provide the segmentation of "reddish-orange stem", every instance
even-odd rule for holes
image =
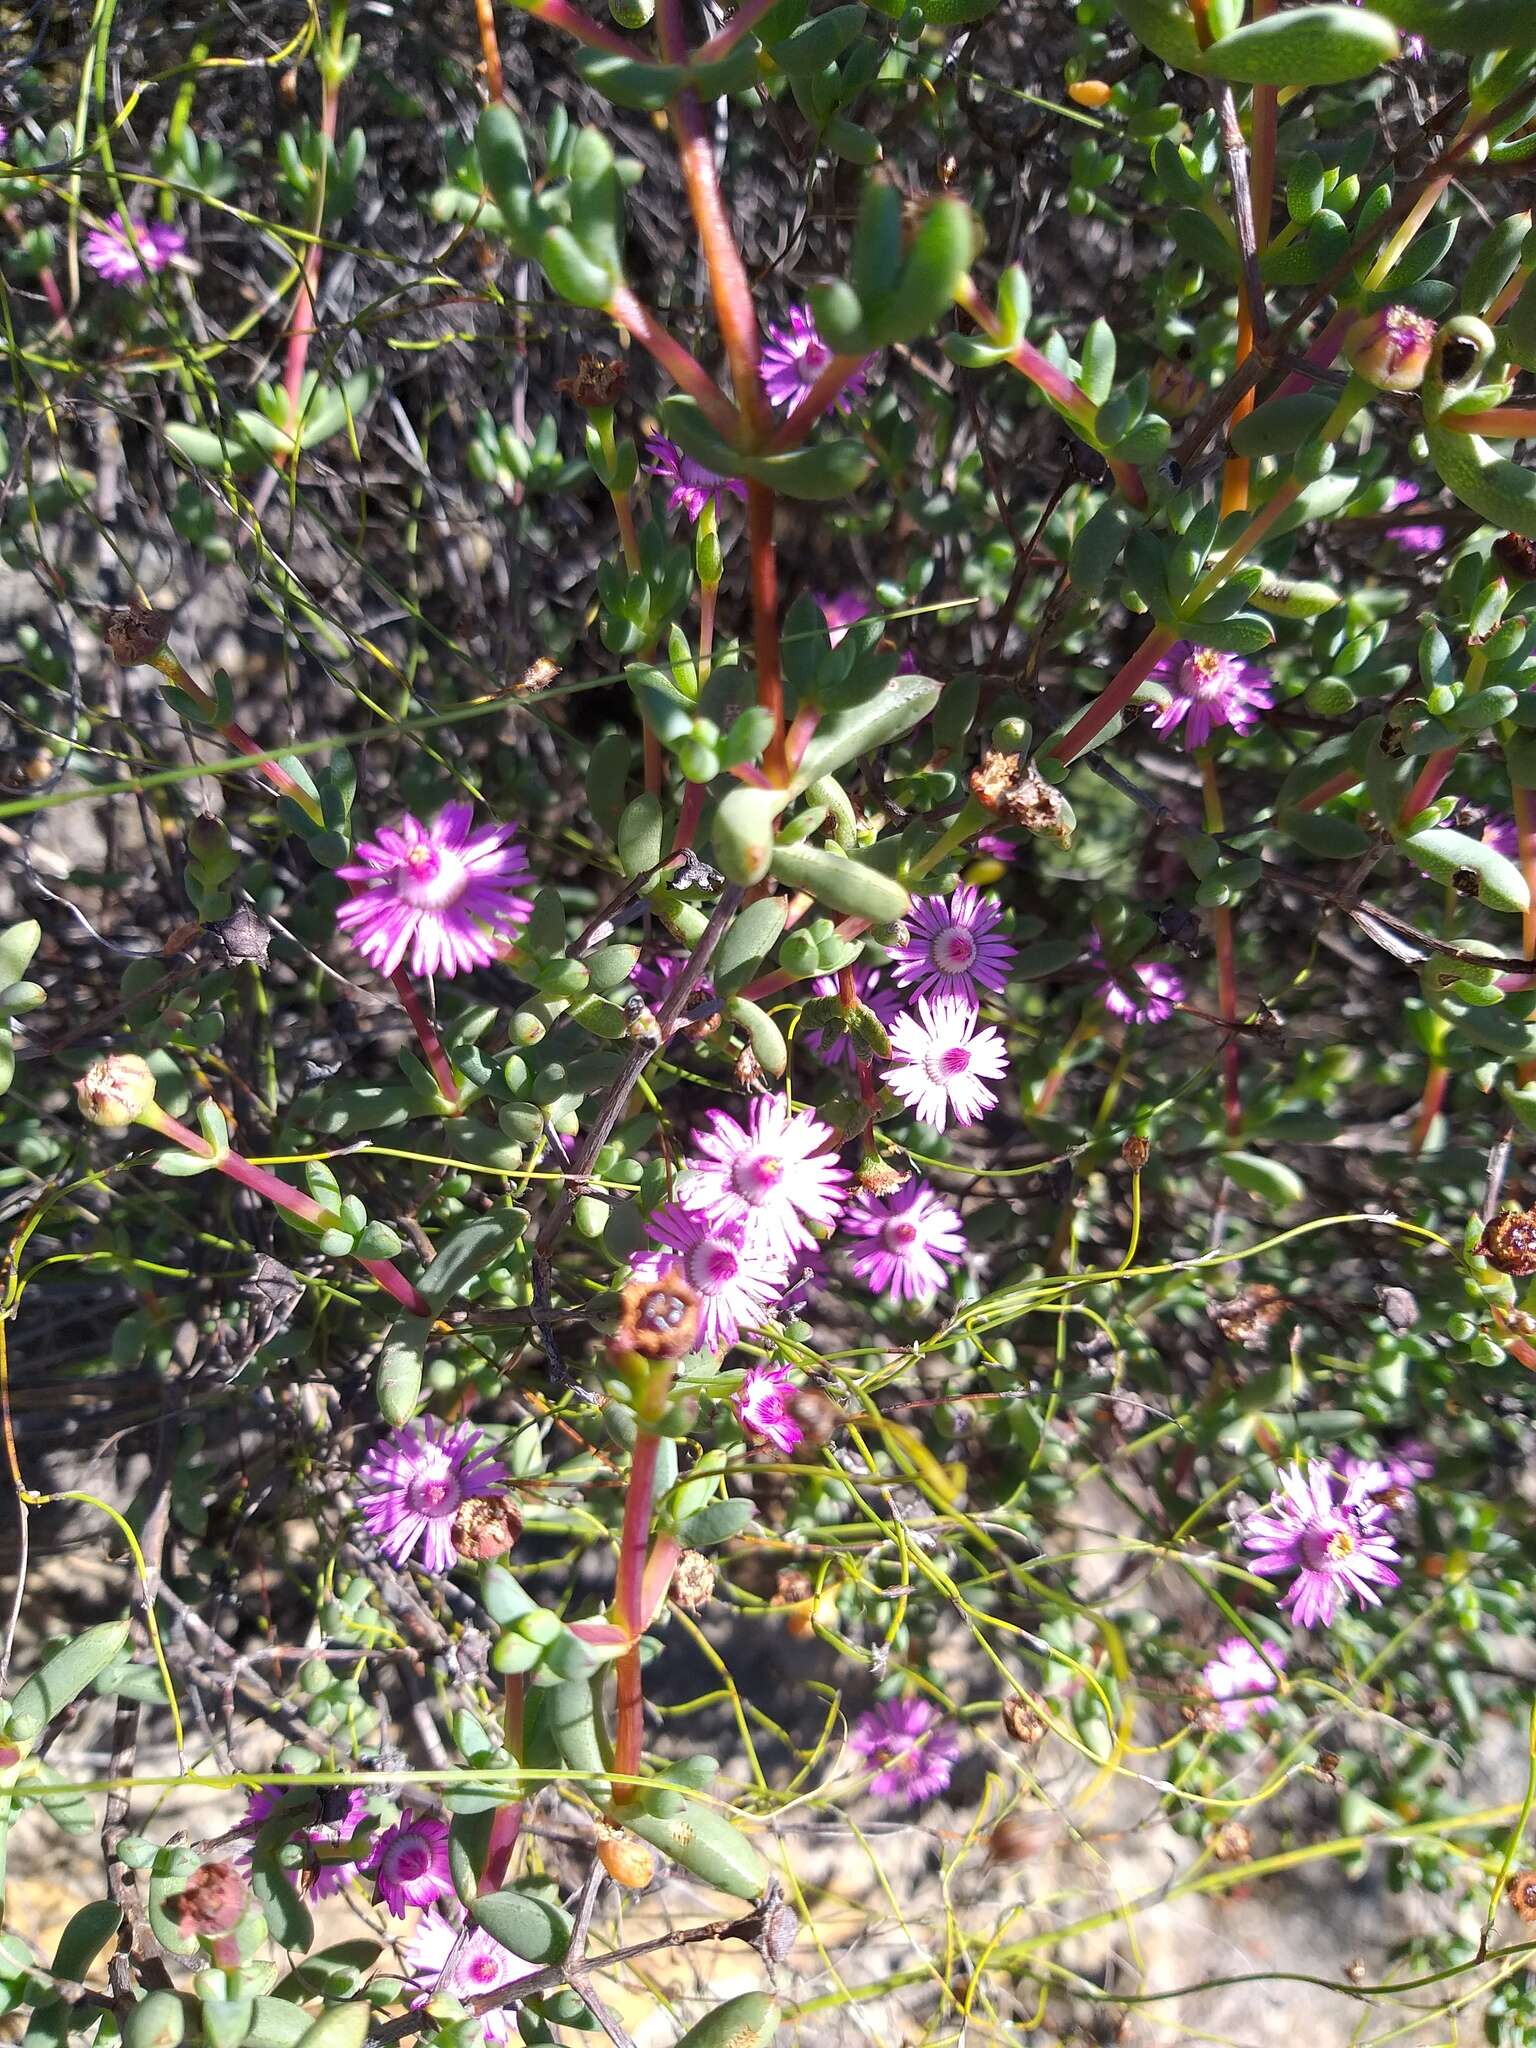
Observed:
[[[680,388],[694,398],[718,430],[734,440],[741,424],[735,409],[706,370],[626,285],[618,286],[605,309],[656,361]]]
[[[1498,407],[1475,413],[1444,413],[1441,417],[1443,424],[1452,431],[1486,435],[1504,439],[1525,439],[1536,435],[1536,407]]]
[[[1449,1075],[1449,1069],[1433,1060],[1428,1066],[1422,1097],[1410,1139],[1410,1153],[1415,1157],[1420,1155],[1435,1119],[1442,1107],[1447,1090]]]
[[[757,703],[771,714],[775,727],[764,758],[765,771],[772,786],[785,787],[789,779],[785,734],[778,614],[777,574],[773,532],[774,494],[766,487],[755,482],[748,485],[748,521],[757,677]]]
[[[475,0],[475,11],[481,43],[488,98],[493,104],[504,97],[504,78],[492,0]]]
[[[1398,823],[1404,825],[1432,802],[1452,769],[1459,751],[1459,745],[1437,751],[1431,755],[1402,802]]]
[[[1294,809],[1303,813],[1315,811],[1334,797],[1344,793],[1357,786],[1361,778],[1355,770],[1351,768],[1340,771],[1298,800]]]
[[[643,1628],[643,1588],[659,1442],[658,1437],[644,1430],[636,1438],[630,1470],[620,1542],[613,1620],[627,1633],[632,1647],[618,1659],[614,1769],[616,1780],[638,1777],[643,1746],[643,1692],[638,1644]],[[615,1801],[621,1803],[633,1796],[633,1787],[616,1782]]]
[[[1052,751],[1056,759],[1067,764],[1077,757],[1129,703],[1136,690],[1176,640],[1175,629],[1155,626],[1146,636],[1112,681],[1055,746]]]

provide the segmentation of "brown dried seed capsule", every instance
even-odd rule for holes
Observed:
[[[1483,1231],[1478,1247],[1481,1256],[1498,1271],[1516,1277],[1526,1277],[1536,1272],[1536,1210],[1524,1211],[1510,1209],[1501,1212],[1490,1220]]]
[[[1238,1863],[1250,1860],[1252,1845],[1251,1832],[1242,1822],[1232,1820],[1224,1823],[1216,1829],[1210,1838],[1211,1853],[1217,1862]]]
[[[1149,1141],[1143,1135],[1135,1134],[1125,1139],[1121,1148],[1121,1159],[1129,1170],[1140,1172],[1149,1162],[1151,1149]]]
[[[1536,582],[1536,541],[1515,533],[1507,533],[1494,543],[1492,554],[1501,567],[1518,579]]]
[[[1269,1331],[1284,1312],[1286,1304],[1278,1289],[1267,1283],[1255,1283],[1229,1299],[1208,1303],[1208,1313],[1224,1338],[1244,1348],[1256,1348],[1263,1343]]]
[[[1019,1743],[1031,1747],[1037,1744],[1047,1732],[1048,1723],[1032,1699],[1011,1694],[1002,1704],[1002,1719],[1009,1734]]]
[[[669,1591],[670,1599],[685,1612],[691,1614],[699,1614],[712,1596],[716,1580],[715,1568],[707,1558],[696,1550],[689,1549],[682,1552],[675,1567]]]
[[[1015,1814],[1002,1818],[991,1831],[987,1845],[987,1860],[993,1864],[1021,1863],[1036,1855],[1041,1845],[1041,1831]]]
[[[812,1580],[805,1572],[792,1567],[782,1569],[778,1574],[773,1595],[770,1604],[774,1606],[796,1605],[809,1600],[813,1592]]]
[[[576,374],[558,381],[556,389],[586,409],[608,408],[614,405],[623,392],[627,381],[627,365],[622,361],[584,352],[580,357]]]
[[[238,1868],[230,1862],[214,1861],[202,1865],[191,1876],[181,1893],[167,1900],[167,1905],[182,1933],[188,1936],[218,1936],[229,1932],[240,1922],[249,1902],[246,1884]]]
[[[1507,1882],[1506,1896],[1523,1922],[1527,1924],[1536,1923],[1536,1871],[1528,1870],[1514,1873]]]
[[[457,1555],[469,1561],[487,1561],[503,1555],[515,1545],[522,1531],[522,1518],[516,1506],[506,1499],[485,1497],[463,1500],[454,1516],[449,1537]]]
[[[107,612],[103,625],[103,637],[109,653],[120,665],[131,667],[151,662],[167,641],[172,621],[170,615],[148,607],[129,605]]]
[[[999,808],[1005,820],[1036,834],[1056,837],[1064,843],[1069,836],[1065,823],[1064,802],[1060,791],[1042,779],[1031,765],[1018,785],[1005,796]]]
[[[782,1964],[789,1956],[799,1938],[801,1926],[798,1916],[790,1905],[782,1899],[771,1899],[762,1909],[756,1945],[764,1960],[773,1965]]]
[[[634,1353],[653,1359],[682,1357],[692,1348],[698,1334],[699,1296],[679,1270],[670,1267],[655,1279],[630,1281],[620,1294],[620,1321],[608,1345],[613,1354]]]
[[[879,1197],[891,1194],[905,1184],[910,1176],[882,1158],[872,1154],[863,1159],[855,1175],[855,1182],[860,1191]]]
[[[655,1873],[656,1859],[651,1849],[631,1834],[615,1829],[601,1833],[595,1847],[598,1859],[609,1876],[619,1885],[628,1889],[641,1889],[648,1885]]]
[[[243,904],[229,916],[210,927],[221,947],[227,962],[232,965],[248,962],[264,968],[268,963],[271,940],[270,930],[256,912]]]
[[[969,784],[972,793],[985,808],[996,812],[1010,792],[1017,786],[1022,770],[1021,756],[1017,753],[1001,753],[988,749],[983,752],[979,766],[970,773]]]

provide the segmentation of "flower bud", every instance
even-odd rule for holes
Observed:
[[[131,1054],[105,1055],[93,1061],[76,1085],[77,1103],[84,1118],[102,1128],[112,1130],[123,1129],[137,1121],[155,1100],[155,1077],[144,1058]]]
[[[1209,386],[1184,363],[1176,359],[1159,358],[1152,367],[1149,380],[1151,401],[1156,410],[1171,421],[1180,421],[1189,417],[1203,405],[1209,396]]]
[[[1436,331],[1435,323],[1406,307],[1394,304],[1357,320],[1347,332],[1342,350],[1353,371],[1376,389],[1403,392],[1416,390],[1423,381]]]
[[[1483,1231],[1478,1247],[1479,1254],[1499,1272],[1518,1278],[1524,1278],[1536,1272],[1536,1212],[1511,1209],[1501,1212],[1490,1220]]]
[[[627,1889],[641,1890],[652,1881],[656,1866],[656,1859],[651,1849],[631,1834],[621,1830],[610,1830],[600,1835],[597,1844],[597,1857],[603,1868],[614,1882]]]
[[[675,1567],[669,1591],[669,1598],[687,1614],[700,1613],[713,1594],[716,1577],[714,1567],[706,1557],[697,1550],[687,1549],[682,1552]]]

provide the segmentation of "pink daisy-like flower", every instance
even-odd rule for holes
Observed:
[[[1481,834],[1482,842],[1509,860],[1519,861],[1519,844],[1518,829],[1513,817],[1495,816],[1487,819],[1483,825]]]
[[[1391,1514],[1402,1511],[1412,1502],[1419,1479],[1431,1476],[1434,1462],[1410,1439],[1398,1451],[1379,1458],[1363,1458],[1337,1449],[1330,1458],[1336,1497],[1342,1500],[1352,1485],[1373,1503]]]
[[[360,1844],[356,1857],[342,1853],[369,1816],[366,1798],[360,1787],[347,1788],[345,1810],[339,1820],[294,1826],[290,1838],[305,1845],[306,1858],[301,1881],[306,1894],[321,1899],[337,1894],[359,1872],[360,1859],[366,1855],[370,1844]],[[248,1792],[246,1813],[240,1826],[253,1840],[285,1797],[296,1788],[284,1784],[280,1778]],[[251,1857],[249,1850],[239,1857],[240,1867],[249,1875]],[[317,1803],[321,1789],[311,1788]]]
[[[974,1125],[998,1098],[984,1083],[1007,1072],[1008,1061],[1003,1038],[992,1028],[980,1028],[976,1007],[952,996],[919,997],[917,1016],[899,1016],[891,1031],[894,1059],[882,1075],[886,1084],[926,1125],[942,1131],[951,1120],[958,1125]]]
[[[1240,1533],[1252,1569],[1261,1574],[1296,1573],[1295,1581],[1279,1603],[1300,1627],[1330,1626],[1341,1599],[1347,1607],[1352,1597],[1365,1607],[1381,1604],[1376,1588],[1400,1583],[1390,1565],[1399,1558],[1396,1544],[1383,1528],[1388,1511],[1355,1477],[1338,1490],[1333,1467],[1317,1460],[1303,1469],[1287,1467],[1267,1508],[1247,1520]]]
[[[873,1291],[916,1302],[929,1300],[946,1284],[948,1270],[962,1258],[967,1246],[958,1215],[923,1182],[914,1180],[886,1200],[863,1194],[855,1198],[842,1222],[846,1232],[866,1240],[849,1258],[853,1273]]]
[[[1446,544],[1447,530],[1443,524],[1414,522],[1392,527],[1385,530],[1385,539],[1402,552],[1414,555],[1438,554]],[[1386,509],[1390,511],[1415,502],[1421,495],[1418,485],[1409,480],[1400,478],[1393,485]]]
[[[850,1732],[849,1746],[867,1767],[876,1770],[870,1788],[877,1797],[914,1806],[947,1789],[960,1748],[958,1733],[929,1701],[918,1699],[884,1701],[860,1716]]]
[[[788,1411],[787,1402],[794,1386],[789,1367],[781,1363],[768,1366],[754,1366],[748,1370],[732,1404],[739,1422],[745,1433],[784,1455],[789,1454],[802,1441],[803,1431]]]
[[[787,1277],[787,1260],[763,1247],[746,1248],[746,1226],[741,1216],[717,1221],[678,1202],[664,1205],[650,1217],[649,1232],[666,1249],[634,1259],[631,1270],[636,1278],[655,1279],[666,1269],[677,1268],[699,1296],[699,1348],[721,1351],[736,1341],[742,1327],[758,1327],[778,1301]]]
[[[1269,1662],[1243,1637],[1234,1635],[1220,1642],[1215,1658],[1203,1666],[1202,1676],[1204,1685],[1218,1705],[1223,1726],[1230,1731],[1241,1730],[1255,1710],[1262,1709],[1277,1689],[1278,1680],[1273,1665],[1283,1670],[1287,1657],[1277,1644],[1265,1643]]]
[[[690,521],[696,524],[708,503],[713,500],[718,511],[723,493],[728,492],[744,501],[746,496],[745,485],[738,479],[723,478],[687,456],[668,438],[658,435],[647,438],[646,449],[651,459],[646,465],[647,473],[657,477],[670,488],[668,510],[684,509]]]
[[[398,828],[383,828],[375,840],[356,843],[357,862],[337,869],[340,879],[361,885],[358,893],[336,911],[336,921],[380,974],[392,974],[409,952],[412,973],[450,977],[497,960],[505,941],[528,920],[533,904],[523,891],[534,879],[511,825],[493,823],[472,831],[472,805],[453,801],[428,826],[406,813]]]
[[[457,1561],[450,1534],[456,1513],[464,1501],[504,1493],[509,1474],[476,1428],[466,1423],[447,1424],[431,1416],[393,1431],[370,1451],[359,1470],[362,1515],[385,1558],[400,1566],[419,1553],[424,1570],[444,1573]]]
[[[1172,969],[1157,962],[1136,962],[1117,967],[1113,973],[1109,971],[1099,934],[1094,934],[1087,949],[1092,964],[1104,970],[1104,977],[1093,992],[1111,1014],[1128,1023],[1158,1024],[1167,1020],[1186,996],[1184,980]],[[1138,997],[1127,984],[1136,983],[1144,993]]]
[[[1176,643],[1151,670],[1151,677],[1166,684],[1172,693],[1170,702],[1152,720],[1154,730],[1167,733],[1184,723],[1186,746],[1192,750],[1208,744],[1216,728],[1226,726],[1243,736],[1258,725],[1260,713],[1273,705],[1272,685],[1266,672],[1240,656],[1186,642]]]
[[[852,970],[856,998],[874,1014],[888,1034],[906,1007],[906,997],[886,978],[885,969],[857,966]],[[800,1040],[801,1045],[825,1065],[851,1068],[857,1064],[858,1048],[851,1035],[838,1026],[805,1033]],[[816,996],[836,998],[841,994],[837,975],[825,975],[814,978],[812,986]]]
[[[789,411],[804,397],[833,356],[819,335],[810,308],[800,304],[790,308],[787,324],[769,324],[761,353],[761,369],[764,388],[771,404],[778,410]],[[837,411],[846,414],[865,397],[871,357],[846,380],[835,402]]]
[[[653,1009],[659,1009],[665,1001],[686,962],[676,954],[659,953],[638,961],[629,979]],[[708,976],[702,976],[695,983],[685,1010],[714,1001],[716,993]],[[678,1029],[683,1028],[683,1020],[679,1019]]]
[[[783,1097],[768,1094],[752,1101],[746,1127],[722,1110],[709,1111],[702,1131],[696,1132],[679,1191],[684,1203],[716,1220],[740,1219],[746,1226],[745,1246],[749,1250],[763,1249],[786,1260],[793,1249],[816,1242],[815,1225],[828,1232],[835,1224],[845,1198],[849,1174],[837,1161],[834,1130],[807,1110],[791,1111]]]
[[[425,1912],[406,1946],[405,1955],[415,1993],[411,2004],[420,2007],[437,1995],[449,1996],[466,2005],[479,1995],[502,1989],[536,1973],[536,1966],[513,1955],[478,1925],[462,1928],[436,1910]],[[515,2002],[507,2001],[478,2015],[488,2048],[501,2048],[515,2037]]]
[[[413,1814],[400,1820],[378,1838],[367,1872],[375,1879],[378,1898],[391,1913],[402,1917],[412,1908],[429,1907],[453,1891],[448,1852],[448,1826],[439,1818]]]
[[[921,994],[959,997],[974,1005],[983,990],[1001,992],[1016,949],[994,929],[1002,918],[999,907],[975,888],[960,882],[949,896],[935,895],[916,898],[905,921],[909,935],[907,942],[893,950],[895,980]]]
[[[117,212],[105,227],[92,230],[85,239],[85,261],[106,281],[115,285],[136,284],[148,273],[158,273],[186,248],[183,232],[164,223],[132,223],[132,236],[121,212]]]

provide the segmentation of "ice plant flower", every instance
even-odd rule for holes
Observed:
[[[865,1240],[849,1258],[854,1275],[873,1291],[916,1302],[929,1300],[947,1283],[947,1270],[961,1259],[967,1246],[958,1215],[924,1183],[915,1179],[891,1197],[857,1196],[842,1221],[845,1231]]]
[[[777,1364],[770,1366],[754,1366],[748,1370],[732,1404],[738,1420],[745,1433],[786,1456],[802,1441],[803,1431],[788,1411],[788,1400],[794,1386],[788,1365]]]
[[[840,644],[850,627],[869,615],[871,607],[866,597],[855,591],[848,591],[829,597],[818,592],[816,600],[829,630],[830,643],[834,647]]]
[[[406,813],[398,828],[384,828],[375,840],[359,840],[356,861],[337,870],[341,879],[358,884],[360,890],[336,911],[336,921],[380,974],[393,974],[409,952],[412,973],[450,977],[498,959],[506,941],[527,921],[533,904],[523,891],[534,879],[511,825],[494,823],[473,830],[473,809],[468,802],[451,802],[429,826]]]
[[[1414,555],[1437,554],[1444,548],[1448,531],[1443,524],[1416,521],[1386,528],[1385,539],[1402,552]],[[1394,481],[1386,509],[1392,511],[1414,502],[1422,495],[1417,485],[1408,479]]]
[[[411,2004],[420,2007],[436,1996],[449,1996],[466,2005],[479,1995],[503,1989],[535,1973],[537,1966],[513,1955],[484,1930],[472,1924],[463,1929],[435,1909],[423,1915],[404,1951],[415,1994]],[[478,2016],[488,2048],[501,2048],[515,2037],[514,2003],[510,2001],[484,2011]]]
[[[808,305],[791,306],[786,324],[769,323],[761,352],[761,370],[764,389],[772,406],[787,413],[810,390],[819,374],[832,359],[832,352],[821,339]],[[835,402],[837,411],[846,414],[866,396],[870,357],[846,380]]]
[[[696,524],[711,501],[720,509],[722,494],[728,492],[742,500],[746,497],[745,485],[739,480],[723,478],[687,456],[674,442],[662,435],[648,437],[646,449],[651,459],[646,465],[647,473],[657,477],[670,488],[668,510],[684,509],[690,521]]]
[[[761,1096],[753,1100],[745,1126],[721,1109],[708,1112],[703,1130],[696,1132],[678,1192],[685,1203],[718,1220],[738,1219],[745,1225],[745,1248],[763,1250],[786,1261],[793,1250],[816,1242],[815,1224],[824,1232],[833,1228],[844,1201],[849,1175],[836,1159],[834,1130],[808,1110],[791,1111],[783,1096]]]
[[[1419,389],[1427,370],[1437,325],[1426,316],[1402,305],[1387,305],[1356,320],[1344,336],[1341,353],[1356,373],[1377,390],[1404,392]]]
[[[877,1797],[913,1806],[947,1789],[959,1751],[958,1733],[930,1702],[920,1699],[884,1701],[860,1716],[850,1732],[849,1746],[867,1767],[875,1770],[870,1789]]]
[[[1434,1462],[1410,1439],[1398,1451],[1379,1458],[1364,1458],[1342,1451],[1335,1451],[1331,1458],[1336,1496],[1342,1500],[1352,1484],[1374,1504],[1391,1513],[1400,1512],[1411,1503],[1419,1479],[1432,1475]]]
[[[509,1475],[476,1428],[464,1423],[447,1424],[432,1416],[393,1431],[370,1451],[359,1470],[362,1517],[384,1556],[399,1566],[416,1556],[428,1572],[446,1572],[458,1561],[451,1537],[455,1516],[464,1501],[503,1493]]]
[[[1227,726],[1241,736],[1256,728],[1261,712],[1273,706],[1273,690],[1267,672],[1239,656],[1208,647],[1178,641],[1150,671],[1151,678],[1163,682],[1172,692],[1170,701],[1152,720],[1153,729],[1167,733],[1184,724],[1186,744],[1190,751],[1208,744],[1216,727]]]
[[[776,1304],[787,1276],[787,1260],[760,1247],[746,1248],[746,1226],[741,1217],[715,1220],[677,1201],[660,1207],[649,1220],[650,1235],[664,1248],[631,1261],[635,1279],[658,1279],[664,1270],[675,1267],[699,1297],[699,1343],[703,1349],[722,1350],[736,1341],[742,1327],[757,1327]]]
[[[359,1863],[371,1845],[359,1844],[357,1857],[341,1854],[368,1817],[367,1801],[361,1788],[353,1787],[347,1790],[345,1811],[338,1821],[296,1825],[288,1839],[302,1843],[307,1851],[302,1884],[309,1895],[322,1899],[336,1894],[358,1873]],[[246,1813],[241,1823],[241,1831],[254,1840],[284,1798],[295,1788],[285,1785],[280,1778],[248,1792]],[[249,1871],[251,1855],[247,1851],[240,1859],[242,1869]],[[317,1804],[320,1797],[319,1788],[312,1789]]]
[[[1262,1574],[1295,1573],[1295,1579],[1280,1604],[1300,1627],[1330,1626],[1341,1601],[1347,1606],[1352,1598],[1365,1607],[1381,1604],[1377,1587],[1398,1585],[1398,1575],[1390,1568],[1398,1556],[1397,1546],[1383,1528],[1389,1510],[1369,1493],[1358,1476],[1337,1489],[1334,1470],[1324,1461],[1315,1461],[1304,1468],[1289,1467],[1281,1473],[1279,1486],[1266,1509],[1248,1519],[1241,1532],[1251,1569]]]
[[[1283,1669],[1286,1661],[1284,1650],[1272,1643],[1265,1643],[1268,1663],[1244,1637],[1234,1635],[1220,1642],[1216,1656],[1203,1667],[1202,1680],[1218,1707],[1223,1726],[1229,1731],[1240,1731],[1256,1709],[1261,1709],[1275,1693],[1278,1681],[1273,1665]]]
[[[657,953],[637,962],[630,976],[631,983],[644,997],[653,1010],[660,1010],[686,963],[679,955],[667,953]],[[696,1006],[702,1007],[716,1000],[716,992],[708,976],[702,976],[694,983],[684,1015]],[[685,1028],[681,1018],[677,1028]]]
[[[1508,860],[1519,862],[1519,845],[1518,828],[1513,818],[1503,816],[1491,817],[1484,823],[1481,836],[1483,842]]]
[[[1104,977],[1096,987],[1095,994],[1111,1014],[1128,1023],[1157,1024],[1166,1021],[1184,999],[1186,991],[1182,978],[1171,968],[1156,962],[1137,962],[1118,967],[1113,974],[1109,972],[1099,937],[1095,934],[1088,950],[1092,963],[1104,970]],[[1125,983],[1135,983],[1144,993],[1139,996]]]
[[[878,967],[855,966],[853,970],[854,990],[857,1000],[872,1012],[888,1034],[906,1006],[904,996],[887,978],[885,970]],[[835,1027],[803,1033],[799,1043],[821,1063],[831,1066],[853,1067],[859,1056],[858,1044],[847,1031]],[[812,987],[816,996],[836,998],[841,992],[837,975],[824,975],[813,979]]]
[[[974,1124],[998,1098],[984,1083],[1005,1074],[1008,1063],[1004,1042],[996,1030],[980,1027],[976,1008],[953,996],[919,997],[917,1016],[902,1015],[892,1027],[893,1062],[884,1069],[884,1082],[925,1124],[942,1131],[950,1121],[962,1126]]]
[[[962,882],[949,894],[917,897],[904,921],[909,935],[906,943],[893,949],[895,981],[922,994],[955,996],[975,1005],[982,990],[1001,992],[1016,949],[994,929],[1002,918],[999,907],[975,888]]]
[[[378,1898],[391,1913],[402,1917],[412,1908],[429,1907],[453,1892],[448,1853],[448,1824],[435,1817],[410,1814],[379,1836],[366,1871],[375,1881]]]
[[[133,222],[131,234],[122,214],[117,211],[106,226],[91,231],[86,238],[84,252],[86,262],[106,281],[115,285],[136,284],[147,274],[162,271],[185,247],[185,237],[180,230],[165,224]]]

